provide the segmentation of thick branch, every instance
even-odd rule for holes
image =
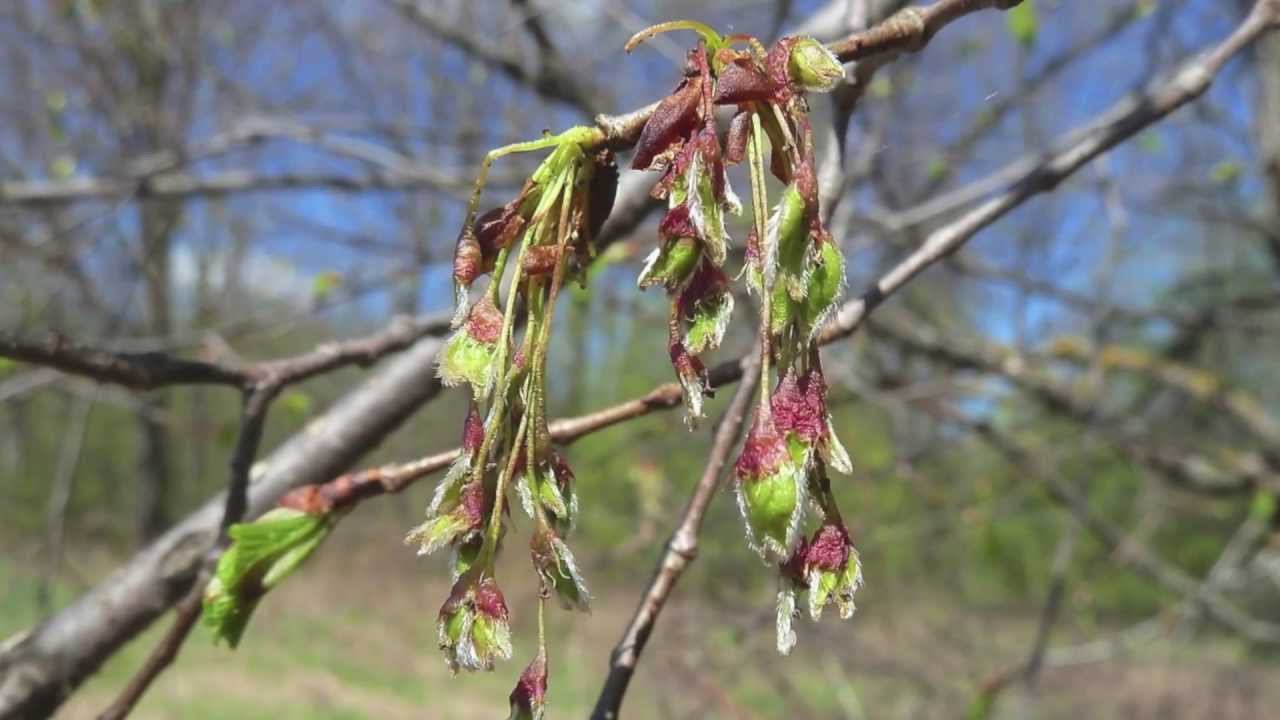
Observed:
[[[213,363],[175,358],[162,353],[119,353],[76,345],[58,336],[51,336],[43,340],[27,340],[8,333],[0,333],[0,356],[57,369],[67,373],[84,376],[102,382],[116,383],[137,390],[184,384],[218,384],[239,387],[248,380],[243,370]]]
[[[226,498],[219,495],[175,526],[87,594],[39,626],[9,641],[0,651],[0,717],[45,717],[110,655],[188,593],[217,535],[225,513]],[[426,337],[396,359],[257,465],[248,491],[246,517],[255,517],[271,507],[283,493],[292,487],[331,479],[376,445],[440,389],[434,367],[440,340]]]
[[[959,18],[976,11],[993,8],[1005,10],[1020,4],[1023,0],[944,0],[928,6],[905,8],[872,28],[829,45],[830,49],[844,62],[853,62],[877,55],[916,52],[922,49],[941,28]]]

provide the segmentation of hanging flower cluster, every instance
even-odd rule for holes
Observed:
[[[569,276],[582,276],[595,251],[594,238],[611,209],[617,185],[617,169],[596,128],[579,127],[545,139],[494,150],[485,159],[456,248],[453,272],[456,290],[455,331],[445,345],[438,373],[446,386],[469,385],[473,397],[463,428],[463,449],[435,490],[424,521],[405,538],[424,555],[450,547],[453,588],[438,615],[438,642],[451,669],[486,670],[512,654],[508,608],[495,574],[495,559],[504,535],[509,491],[513,489],[533,523],[530,555],[540,584],[539,625],[546,599],[554,595],[566,609],[588,610],[590,596],[567,543],[579,509],[574,475],[565,457],[551,443],[547,419],[546,363],[557,296]],[[550,153],[511,201],[477,216],[478,201],[490,162],[506,154],[550,149]],[[541,632],[538,652],[511,695],[512,718],[541,717],[547,682],[546,644]],[[488,284],[475,302],[470,302],[472,285],[487,275]]]
[[[715,80],[705,43],[688,53],[683,79],[674,92],[662,100],[643,128],[631,166],[639,170],[659,169],[663,172],[653,191],[654,197],[668,200],[668,209],[659,225],[659,246],[650,254],[638,279],[640,289],[662,284],[670,298],[668,347],[671,361],[683,388],[689,422],[702,415],[702,399],[710,393],[707,372],[700,355],[720,346],[733,309],[730,280],[723,269],[730,240],[725,228],[725,213],[740,214],[742,209],[728,182],[714,115]]]
[[[682,83],[658,107],[641,134],[633,166],[664,171],[653,194],[668,198],[669,209],[659,226],[659,244],[638,280],[641,288],[662,283],[671,297],[671,359],[684,390],[690,417],[700,415],[707,374],[698,354],[720,344],[733,303],[723,265],[728,241],[723,224],[724,212],[741,210],[724,176],[724,166],[747,162],[751,185],[753,223],[746,242],[744,271],[748,288],[761,298],[761,398],[735,468],[737,496],[750,546],[779,572],[778,651],[788,653],[796,640],[791,628],[798,592],[806,595],[814,619],[828,602],[839,602],[843,616],[853,611],[852,596],[861,582],[861,569],[829,487],[827,468],[851,473],[850,458],[834,433],[826,404],[826,386],[818,351],[818,332],[837,304],[844,282],[844,258],[821,220],[811,124],[805,94],[832,90],[844,75],[841,63],[820,43],[810,38],[785,37],[766,51],[756,39],[740,36],[723,37],[702,24],[683,21],[653,27],[634,38],[633,43],[670,29],[692,29],[702,37],[699,46],[689,54]],[[734,107],[723,151],[716,137],[714,106]],[[785,188],[770,211],[766,185],[766,149],[768,170]],[[802,536],[807,507],[815,507],[821,523],[810,541]]]
[[[848,618],[862,577],[860,563],[832,495],[827,470],[850,473],[850,459],[832,429],[817,336],[843,290],[844,259],[822,222],[806,93],[831,90],[844,75],[841,63],[812,38],[784,38],[767,50],[753,37],[720,35],[700,22],[680,21],[651,27],[629,40],[627,50],[660,32],[693,29],[702,39],[687,57],[681,81],[648,118],[636,145],[633,168],[662,172],[652,194],[668,203],[655,247],[637,281],[641,288],[663,286],[670,300],[668,351],[684,393],[688,422],[699,417],[711,386],[702,356],[721,345],[733,309],[732,278],[725,270],[730,244],[725,217],[742,213],[725,168],[746,162],[750,177],[752,221],[745,245],[745,286],[761,299],[761,397],[735,468],[736,492],[750,546],[778,570],[778,649],[785,654],[796,643],[791,621],[803,605],[814,619],[832,602]],[[486,670],[512,655],[509,608],[495,574],[495,561],[507,528],[510,490],[533,523],[529,553],[539,584],[539,647],[510,695],[511,718],[542,718],[548,684],[548,658],[543,627],[545,604],[553,595],[565,609],[588,611],[590,595],[567,542],[579,512],[575,477],[565,456],[552,445],[547,418],[547,357],[557,296],[568,278],[582,277],[596,249],[595,237],[612,208],[619,176],[603,130],[580,126],[556,135],[491,151],[484,159],[459,237],[452,268],[457,300],[452,333],[441,354],[439,375],[446,386],[468,385],[472,397],[462,430],[462,449],[433,493],[423,521],[405,539],[424,555],[448,548],[453,586],[437,617],[438,642],[451,669]],[[260,598],[312,554],[359,494],[328,485],[299,488],[259,520],[230,528],[231,544],[205,594],[205,619],[217,637],[235,646]],[[478,205],[490,165],[507,154],[550,151],[511,201],[480,214]],[[734,109],[723,146],[714,113],[719,106]],[[770,209],[765,164],[785,189]],[[808,507],[816,508],[817,527],[806,537],[805,518]]]

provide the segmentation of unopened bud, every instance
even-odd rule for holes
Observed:
[[[806,91],[817,92],[830,92],[844,77],[844,68],[838,58],[820,42],[810,37],[797,38],[791,49],[788,62],[788,69],[791,81]]]
[[[510,713],[508,720],[541,720],[544,716],[546,695],[548,684],[547,661],[545,652],[541,649],[522,673],[509,697]]]
[[[806,461],[803,450],[794,449],[769,415],[758,411],[735,466],[738,503],[746,524],[749,544],[766,560],[776,562],[788,557],[797,539],[807,492],[805,469]]]

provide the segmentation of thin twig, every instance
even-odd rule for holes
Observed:
[[[145,390],[174,385],[215,384],[250,390],[258,385],[295,383],[346,366],[369,366],[388,354],[405,349],[424,336],[443,333],[448,327],[447,316],[437,314],[413,318],[396,318],[383,330],[365,337],[325,343],[306,353],[246,366],[237,363],[190,360],[156,352],[119,352],[74,344],[56,334],[39,341],[0,332],[0,356],[57,369],[69,373],[138,390]]]
[[[230,477],[224,510],[215,544],[208,554],[195,582],[176,609],[174,621],[167,633],[153,649],[146,660],[113,701],[99,716],[98,720],[122,720],[126,718],[154,681],[173,663],[189,635],[200,613],[204,589],[217,558],[229,542],[228,532],[232,525],[244,518],[248,505],[247,496],[251,468],[260,444],[267,415],[271,402],[282,387],[288,382],[306,375],[277,375],[244,394],[240,427],[230,463]]]
[[[672,535],[633,617],[611,655],[609,672],[592,714],[593,720],[616,720],[630,681],[645,645],[667,600],[684,571],[696,556],[703,517],[719,484],[719,479],[740,434],[759,378],[757,356],[752,356],[744,369],[746,378],[739,387],[720,422],[706,466]]]

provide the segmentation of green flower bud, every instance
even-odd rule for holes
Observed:
[[[426,555],[448,545],[463,541],[481,532],[489,510],[483,482],[472,482],[458,486],[457,491],[449,490],[435,514],[429,516],[426,521],[409,532],[405,540],[407,544],[420,544],[418,555]]]
[[[747,526],[748,543],[767,561],[778,561],[789,557],[796,541],[804,510],[807,489],[806,474],[808,454],[801,443],[789,441],[777,428],[771,417],[758,413],[735,466],[738,504]]]
[[[786,288],[789,295],[796,301],[803,299],[811,266],[809,259],[811,245],[809,208],[800,190],[793,183],[788,185],[768,221],[761,262],[766,283],[773,284],[776,276],[778,284]]]
[[[517,491],[524,509],[531,518],[537,517],[539,504],[543,512],[549,515],[553,527],[560,533],[566,535],[571,532],[576,522],[578,510],[578,499],[575,487],[575,476],[564,457],[553,450],[545,458],[535,462],[532,475],[523,471],[517,482]]]
[[[701,257],[701,249],[695,237],[687,236],[675,239],[652,251],[637,281],[637,285],[642,289],[661,284],[670,291],[674,291],[683,285],[689,278]]]
[[[729,288],[730,280],[724,272],[709,263],[704,263],[692,278],[677,300],[679,313],[683,322],[687,324],[683,342],[690,353],[698,354],[718,348],[728,327],[734,306],[734,300]]]
[[[494,380],[497,349],[503,323],[503,314],[486,294],[481,300],[471,307],[466,322],[447,342],[439,367],[439,374],[445,386],[455,386],[465,382],[471,384],[475,397],[482,400],[488,396]]]
[[[834,89],[844,77],[844,68],[838,58],[820,42],[810,37],[797,38],[791,49],[788,61],[788,70],[791,80],[803,90],[813,92],[828,92]]]
[[[808,340],[812,341],[837,305],[845,286],[845,264],[843,255],[834,241],[828,239],[823,242],[819,252],[818,259],[808,277],[807,290],[803,299],[799,302],[796,315],[800,325],[801,332]]]

